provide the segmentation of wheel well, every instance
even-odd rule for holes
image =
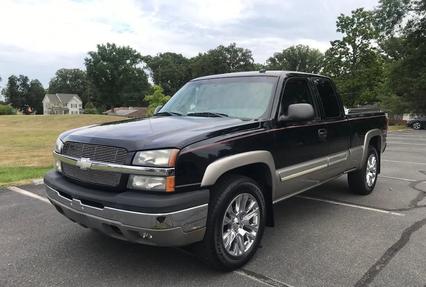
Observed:
[[[381,161],[381,137],[379,136],[375,136],[370,139],[369,145],[373,146],[376,150],[378,154],[379,159],[378,160],[378,173],[380,173]]]
[[[267,164],[261,163],[255,163],[235,168],[228,171],[219,177],[219,181],[224,175],[234,174],[246,176],[254,180],[261,186],[263,194],[265,199],[266,209],[266,226],[273,226],[274,224],[273,208],[272,193],[272,182],[273,178],[269,168]]]

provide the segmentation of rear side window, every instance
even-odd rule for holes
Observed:
[[[334,118],[340,116],[340,112],[339,101],[330,81],[330,80],[322,78],[314,78],[314,82],[322,103],[324,112],[326,118]]]
[[[292,104],[303,103],[307,103],[313,105],[313,100],[311,94],[309,90],[308,84],[306,79],[294,78],[296,79],[290,79],[286,82],[283,96],[281,104],[281,114],[287,115],[288,107]]]

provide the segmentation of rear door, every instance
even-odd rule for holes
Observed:
[[[334,85],[330,79],[322,77],[311,77],[311,83],[319,104],[321,112],[321,122],[323,126],[324,132],[327,138],[327,145],[329,156],[329,167],[324,175],[324,176],[329,177],[337,175],[345,171],[348,163],[351,134],[351,128],[349,123],[345,116],[343,106],[338,95],[337,94]]]

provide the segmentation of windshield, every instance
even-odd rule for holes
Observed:
[[[221,116],[245,119],[257,119],[262,117],[265,113],[272,98],[277,78],[261,76],[263,77],[244,77],[224,78],[200,80],[187,83],[169,100],[159,113],[180,115],[197,116]]]

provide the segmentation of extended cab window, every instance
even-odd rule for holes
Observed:
[[[318,92],[323,108],[326,118],[335,118],[340,116],[340,109],[338,99],[336,94],[330,81],[330,80],[323,78],[315,78],[313,82]]]
[[[309,90],[308,84],[306,79],[297,78],[293,79],[289,79],[285,84],[284,93],[282,98],[281,107],[281,115],[287,115],[288,107],[292,104],[303,103],[307,103],[313,105],[313,100]]]

